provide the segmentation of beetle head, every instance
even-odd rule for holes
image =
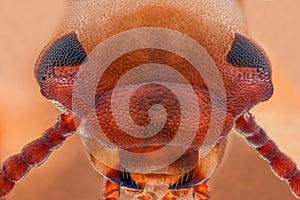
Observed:
[[[145,139],[126,137],[118,127],[113,118],[110,100],[115,86],[123,75],[135,66],[153,63],[170,66],[175,69],[186,78],[193,89],[199,106],[201,119],[190,117],[189,122],[199,122],[198,131],[193,142],[195,147],[200,147],[206,137],[211,137],[210,144],[216,143],[221,136],[225,136],[231,128],[236,118],[242,113],[248,110],[256,104],[269,98],[272,93],[271,72],[270,63],[264,51],[248,36],[236,5],[230,1],[166,1],[162,2],[140,1],[111,1],[95,3],[88,1],[74,1],[70,9],[64,24],[57,37],[42,52],[36,64],[35,74],[43,95],[48,99],[69,110],[74,110],[72,101],[74,86],[78,73],[92,57],[93,50],[99,45],[118,34],[135,29],[148,28],[166,29],[178,32],[199,44],[213,61],[218,73],[211,73],[208,78],[212,82],[221,81],[221,85],[216,84],[210,88],[206,77],[202,77],[190,62],[185,57],[172,52],[156,48],[145,48],[127,52],[112,61],[96,86],[95,101],[96,114],[103,130],[108,129],[108,138],[119,146],[128,147],[156,144],[162,145],[169,142],[179,128],[178,124],[183,120],[175,93],[169,93],[168,88],[152,85],[145,85],[134,93],[129,111],[130,118],[139,126],[145,126],[151,124],[151,114],[149,110],[154,104],[162,104],[168,115],[160,118],[166,121],[163,131],[155,136]],[[217,114],[217,118],[223,118],[224,125],[217,137],[212,137],[207,133],[213,115],[211,107],[213,102],[211,98],[212,92],[218,99],[214,106],[218,113],[225,109],[224,114]],[[126,95],[141,82],[133,84],[123,84],[118,91],[119,96]],[[185,93],[187,86],[181,82],[173,81],[173,86],[179,90],[186,99],[193,98]],[[158,40],[154,37],[149,43],[159,43],[166,46],[177,44],[175,39],[171,44],[169,36]],[[159,70],[155,71],[147,70],[152,77],[159,77]],[[225,95],[220,95],[219,87],[225,88]],[[179,43],[176,48],[186,47],[187,43]],[[129,40],[134,44],[140,42],[133,37]],[[111,55],[116,51],[108,47],[107,52]],[[190,109],[186,116],[192,116],[194,110]],[[185,133],[181,140],[183,142],[189,133]],[[121,103],[124,99],[119,97],[117,102]],[[132,76],[135,80],[141,76]],[[86,89],[83,85],[81,93]],[[89,75],[85,78],[89,81]]]

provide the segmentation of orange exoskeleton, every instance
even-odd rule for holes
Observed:
[[[245,137],[248,141],[269,164],[274,173],[280,178],[286,181],[296,197],[300,197],[300,173],[292,159],[279,150],[277,146],[261,127],[257,125],[249,110],[257,104],[270,98],[273,92],[273,86],[271,80],[271,64],[265,52],[248,34],[241,16],[238,3],[232,0],[202,0],[196,1],[176,0],[113,0],[109,1],[91,0],[73,0],[70,4],[64,23],[54,39],[44,49],[37,60],[34,73],[43,95],[63,112],[57,123],[45,132],[42,137],[26,145],[20,154],[10,157],[4,162],[0,175],[0,198],[5,197],[17,182],[24,178],[30,169],[43,163],[54,149],[59,147],[67,137],[78,131],[81,139],[95,168],[107,181],[102,195],[102,199],[119,199],[121,194],[128,199],[159,199],[170,200],[184,197],[192,190],[193,199],[210,199],[207,181],[211,178],[222,159],[226,147],[227,135],[233,127]]]

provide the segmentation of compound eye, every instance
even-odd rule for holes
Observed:
[[[235,33],[235,38],[230,50],[227,56],[227,61],[234,66],[239,67],[246,67],[260,69],[262,70],[268,74],[270,74],[270,63],[265,53],[262,48],[253,41],[246,37],[242,35],[237,33],[236,35]]]
[[[52,68],[56,66],[60,67],[67,66],[76,66],[82,64],[86,58],[87,55],[78,39],[76,33],[72,32],[58,38],[44,49],[39,58],[36,65],[35,75],[38,82],[40,84],[49,77],[49,72]]]

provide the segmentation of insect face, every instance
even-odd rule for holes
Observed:
[[[273,92],[271,77],[271,64],[264,51],[248,36],[234,3],[207,1],[193,2],[193,7],[185,1],[169,2],[131,1],[118,3],[106,2],[79,1],[73,3],[68,12],[68,16],[56,38],[45,47],[36,64],[35,75],[43,95],[65,113],[54,127],[46,131],[41,141],[49,154],[54,147],[53,130],[63,139],[77,129],[95,168],[108,180],[103,195],[104,199],[118,199],[121,193],[146,199],[155,198],[172,199],[185,196],[192,186],[194,199],[205,199],[209,198],[206,182],[213,174],[223,156],[227,135],[234,125],[270,164],[277,175],[287,181],[296,195],[298,188],[298,171],[294,163],[281,152],[255,122],[248,110],[258,103],[269,99]],[[29,162],[26,156],[27,149],[37,147],[33,142],[17,158],[6,161],[1,176],[6,187],[20,179],[13,179],[10,168],[16,161],[30,167],[41,164],[38,159]],[[283,170],[279,166],[287,162]],[[80,7],[80,13],[73,14]],[[272,147],[272,151],[267,151],[268,147]],[[22,178],[27,173],[20,173]]]

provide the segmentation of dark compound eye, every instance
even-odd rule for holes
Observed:
[[[236,34],[235,37],[234,41],[229,52],[227,56],[227,61],[233,65],[237,67],[247,67],[261,69],[266,72],[270,74],[270,64],[268,59],[263,51],[258,45],[248,38],[240,34]]]
[[[47,48],[42,54],[39,59],[37,69],[36,75],[37,75],[38,82],[41,83],[45,77],[48,70],[55,66],[74,66],[82,64],[85,60],[87,55],[86,54],[81,44],[78,39],[76,34],[73,32],[68,34],[64,35],[56,40],[51,44]]]

